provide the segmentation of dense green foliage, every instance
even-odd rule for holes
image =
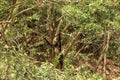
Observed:
[[[92,73],[91,69],[86,64],[85,66],[84,62],[89,61],[97,64],[99,58],[102,54],[105,56],[104,61],[108,58],[112,59],[116,65],[117,64],[119,68],[120,66],[120,61],[119,63],[120,53],[120,0],[82,0],[78,2],[70,1],[72,2],[66,1],[68,0],[64,1],[38,0],[0,0],[0,79],[5,80],[27,80],[25,79],[32,80],[73,80],[104,80],[104,78],[97,72]],[[63,51],[59,53],[65,55],[64,64],[64,70],[62,71],[56,68],[58,61],[59,54],[53,57],[52,54],[52,48],[44,39],[44,37],[48,39],[50,43],[54,42],[54,37],[58,29],[61,34],[62,50]],[[115,76],[116,80],[119,80],[120,74],[119,76]]]

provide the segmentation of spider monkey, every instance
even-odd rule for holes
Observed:
[[[62,53],[59,57],[59,65],[60,69],[63,69],[63,63],[64,65],[63,59],[64,57]]]
[[[59,66],[61,70],[63,67],[63,62],[64,64],[63,59],[64,58],[63,54],[60,54],[58,61],[59,59]],[[59,49],[59,54],[62,50],[61,39],[61,33],[59,31],[58,37],[58,41],[59,45],[58,43]]]
[[[57,48],[59,54],[62,50],[61,39],[61,34],[60,31],[56,37],[58,38],[56,38],[57,40],[55,44],[50,43],[46,38],[44,38],[48,45],[50,45],[52,47]],[[59,63],[59,68],[62,69],[63,67],[63,62],[64,64],[63,60],[63,56],[64,58],[63,54],[60,54],[59,59],[58,57]]]

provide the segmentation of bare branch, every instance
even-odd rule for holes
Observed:
[[[75,38],[71,41],[70,45],[66,47],[66,49],[64,53],[64,59],[68,53],[69,49],[70,50],[72,46],[75,42],[81,32],[79,31],[75,36]]]
[[[36,6],[33,6],[33,7],[25,9],[21,11],[14,16],[15,17],[21,14],[34,8]]]
[[[64,28],[62,31],[63,32],[65,32],[71,24],[71,22],[69,22]]]

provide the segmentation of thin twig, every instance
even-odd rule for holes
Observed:
[[[64,27],[65,28],[61,31],[64,32],[68,29],[71,24],[71,22],[70,22]]]
[[[81,32],[79,31],[75,36],[75,38],[71,41],[70,45],[66,47],[66,49],[64,53],[64,59],[68,53],[69,49],[70,50],[72,46],[75,42]]]
[[[15,17],[21,14],[34,8],[36,7],[34,5],[33,7],[25,9],[21,11],[14,16]]]

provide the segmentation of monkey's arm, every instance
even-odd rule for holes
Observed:
[[[50,41],[44,37],[42,38],[46,41],[48,45],[53,46],[51,42],[50,44]]]

